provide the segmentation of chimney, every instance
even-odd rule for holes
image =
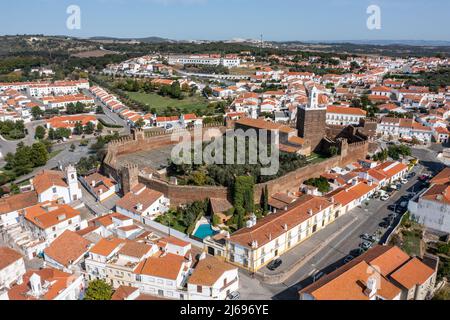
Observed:
[[[30,278],[30,284],[33,296],[38,297],[42,294],[42,290],[41,277],[35,273],[33,273],[33,274]]]
[[[313,215],[313,210],[312,209],[308,209],[308,215],[311,216]]]
[[[143,209],[143,204],[139,203],[136,205],[137,212],[138,211],[142,211]]]
[[[202,252],[199,257],[199,261],[206,259],[206,253],[204,252]]]
[[[366,292],[369,298],[373,298],[376,295],[377,291],[377,281],[375,277],[370,277],[367,282],[367,287]]]

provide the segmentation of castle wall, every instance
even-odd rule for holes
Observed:
[[[344,143],[341,155],[328,159],[316,164],[311,165],[301,168],[282,177],[263,184],[259,184],[255,186],[255,202],[259,203],[264,186],[267,185],[270,193],[285,192],[298,191],[303,182],[311,178],[319,177],[321,173],[337,166],[345,166],[360,159],[365,159],[367,154],[369,145],[367,141],[350,144]],[[163,193],[171,199],[171,205],[176,206],[186,203],[213,198],[227,199],[231,201],[232,197],[231,191],[224,187],[207,186],[203,187],[174,185],[162,180],[139,176],[139,181],[149,187]],[[126,139],[122,141],[112,143],[108,148],[108,154],[104,163],[104,170],[105,174],[110,175],[117,179],[120,178],[120,169],[124,164],[117,163],[117,156],[140,151],[155,149],[175,143],[170,141],[170,137],[158,135],[150,137],[135,136],[135,140]]]

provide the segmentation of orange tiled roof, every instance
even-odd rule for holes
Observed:
[[[91,243],[76,233],[68,230],[67,230],[53,241],[49,247],[44,250],[44,253],[52,259],[64,266],[67,267],[73,262],[77,261],[80,257],[86,253],[90,244]]]
[[[32,191],[8,197],[0,198],[0,215],[3,214],[9,213],[36,205],[38,202],[38,198],[36,192]]]
[[[194,270],[191,276],[188,281],[188,283],[194,285],[209,286],[213,286],[225,272],[233,270],[237,270],[237,268],[225,262],[223,262],[213,257],[207,257],[199,261]]]
[[[6,247],[0,247],[0,271],[22,258],[22,255],[18,252],[10,248]]]

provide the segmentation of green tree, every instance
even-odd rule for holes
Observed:
[[[35,120],[37,120],[41,119],[41,118],[44,114],[44,113],[40,108],[39,106],[34,106],[33,108],[32,106],[31,113],[32,115]]]
[[[93,134],[95,130],[95,126],[94,123],[90,122],[88,122],[86,126],[84,128],[84,130],[83,130],[85,134]]]
[[[134,125],[135,127],[140,129],[144,127],[145,125],[145,121],[141,118],[137,120]]]
[[[45,144],[39,142],[32,145],[31,150],[30,159],[31,163],[32,161],[33,167],[40,167],[45,165],[49,159],[49,154],[45,145]]]
[[[82,135],[83,133],[83,126],[81,122],[76,122],[73,132],[76,135]]]
[[[37,127],[36,128],[35,135],[35,139],[41,140],[44,139],[46,132],[45,128],[43,126],[39,126]]]
[[[264,216],[265,215],[269,212],[269,194],[268,187],[269,186],[265,185],[263,191],[262,189],[261,204],[261,208],[263,212]]]
[[[97,127],[97,131],[101,133],[104,129],[104,125],[100,122],[98,122]]]
[[[84,300],[111,300],[113,294],[113,290],[112,286],[106,283],[105,281],[101,280],[95,280],[91,282],[90,282],[88,287],[86,290]]]

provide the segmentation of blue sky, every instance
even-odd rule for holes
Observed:
[[[207,39],[216,40],[236,38],[258,38],[262,32],[266,40],[450,40],[450,1],[446,0],[68,0],[8,0],[0,13],[0,34],[21,34],[39,33],[55,35],[67,35],[83,37],[96,36],[135,37],[158,36],[174,39]],[[380,5],[382,15],[382,29],[369,31],[366,26],[367,15],[366,10],[370,4]],[[70,30],[66,29],[67,7],[74,4],[81,8],[81,30]]]

